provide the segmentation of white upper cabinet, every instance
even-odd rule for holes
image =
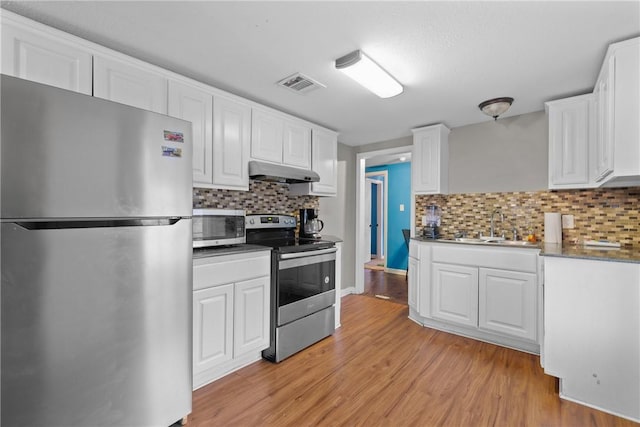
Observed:
[[[0,58],[2,62],[1,73],[89,95],[92,95],[92,55],[89,50],[77,43],[72,36],[38,24],[28,25],[13,19],[13,15],[2,10],[1,22],[2,26],[1,32],[2,48]]]
[[[590,176],[590,165],[591,161],[590,150],[594,136],[594,95],[589,94],[545,103],[549,119],[549,189],[578,188],[587,188],[595,186]]]
[[[251,159],[264,160],[277,163],[282,163],[283,159],[283,145],[284,123],[282,119],[259,109],[253,108],[252,114]]]
[[[417,194],[446,194],[448,191],[448,135],[450,131],[446,126],[440,124],[411,130],[414,134],[413,141],[412,168],[412,182],[413,192]]]
[[[122,59],[100,55],[94,55],[94,96],[131,106],[167,115],[167,78],[157,72],[150,67],[146,68],[133,59],[129,61]]]
[[[307,169],[311,169],[311,129],[307,126],[292,121],[284,120],[283,145],[283,163],[288,165],[295,166]]]
[[[168,109],[168,115],[192,122],[193,170],[193,183],[206,183],[211,184],[213,180],[212,164],[213,160],[212,154],[213,150],[212,144],[213,122],[213,99],[212,95],[192,86],[169,80]]]
[[[255,160],[260,160],[308,169],[311,167],[311,128],[304,123],[287,119],[258,108],[253,108],[252,113],[251,158]]]
[[[604,186],[617,186],[640,185],[640,128],[638,124],[640,113],[640,37],[610,45],[594,90],[597,100],[597,124],[595,181]]]
[[[320,175],[320,181],[311,183],[293,184],[290,185],[290,195],[299,195],[335,196],[337,193],[337,133],[319,128],[313,128],[312,132],[311,153],[311,169]]]
[[[248,164],[251,136],[251,109],[249,105],[220,96],[214,96],[213,143],[213,185],[217,188],[243,190],[247,191],[249,187]]]
[[[248,190],[248,161],[251,127],[251,106],[222,96],[216,95],[202,87],[172,80],[169,81],[168,114],[191,122],[193,126],[193,181],[195,187]]]
[[[613,78],[615,74],[615,58],[610,56],[603,67],[599,78],[594,89],[594,94],[596,98],[597,114],[597,131],[595,145],[595,164],[594,177],[596,182],[600,182],[604,180],[613,172],[613,145],[615,136],[613,133],[614,128],[612,123],[614,114],[613,107],[614,105]]]

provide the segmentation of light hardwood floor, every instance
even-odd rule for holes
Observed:
[[[379,295],[384,295],[388,297],[390,301],[406,305],[408,304],[408,283],[405,274],[395,274],[369,269],[365,269],[364,274],[365,278],[364,282],[364,295],[368,295],[372,296]]]
[[[321,425],[380,426],[624,426],[637,424],[574,403],[559,400],[555,379],[544,374],[536,356],[421,327],[407,319],[407,306],[360,295],[350,295],[343,298],[342,327],[332,336],[278,364],[260,361],[194,392],[193,410],[188,426],[312,426]]]

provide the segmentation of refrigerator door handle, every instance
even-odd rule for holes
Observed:
[[[77,220],[41,221],[14,221],[15,224],[25,229],[30,230],[68,229],[93,228],[126,227],[151,226],[170,226],[179,222],[183,218],[177,217],[169,218],[145,218],[123,219]]]

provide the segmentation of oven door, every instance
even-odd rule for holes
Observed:
[[[331,306],[335,303],[335,272],[336,248],[334,248],[292,253],[278,254],[278,268],[275,285],[277,298],[277,326],[281,326]]]

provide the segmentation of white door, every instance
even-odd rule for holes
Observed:
[[[244,190],[248,190],[249,181],[247,169],[251,137],[251,107],[242,103],[215,95],[213,113],[213,183],[222,188]]]
[[[67,41],[49,34],[32,31],[14,26],[3,19],[2,26],[1,73],[81,93],[88,95],[92,95],[92,55]]]
[[[94,57],[94,96],[131,106],[167,115],[167,98],[168,86],[166,78],[152,71],[118,59],[104,57],[98,55]]]
[[[433,263],[433,290],[433,308],[432,317],[467,326],[477,327],[478,321],[478,268],[457,265]]]
[[[367,263],[371,261],[371,235],[372,230],[371,219],[371,188],[373,180],[366,178],[365,181],[365,214],[364,229],[365,236],[363,244],[364,245],[363,252],[364,256],[363,263]]]
[[[192,122],[193,172],[193,183],[212,183],[212,141],[213,99],[212,95],[191,86],[169,80],[168,109],[168,115]]]
[[[537,336],[536,321],[537,298],[536,293],[536,274],[483,268],[479,269],[479,316],[478,324],[481,329],[493,331],[535,341]]]
[[[235,283],[235,290],[234,336],[234,358],[252,351],[262,350],[268,347],[270,338],[269,332],[270,318],[270,277],[266,276],[261,278]]]
[[[309,169],[311,168],[311,128],[298,123],[290,121],[285,121],[283,130],[284,134],[283,139],[283,163],[289,165]]]
[[[200,290],[193,292],[193,375],[197,374],[232,359],[233,355],[233,285],[229,284]]]
[[[259,109],[252,109],[251,151],[251,158],[259,160],[264,160],[278,163],[282,163],[283,139],[283,121],[282,119]]]

